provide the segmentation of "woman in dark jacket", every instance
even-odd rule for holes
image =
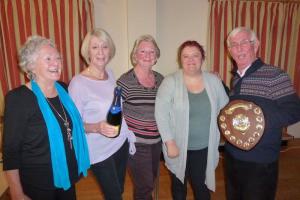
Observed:
[[[38,36],[31,36],[19,51],[19,64],[21,68],[27,75],[30,80],[29,82],[11,91],[6,95],[5,102],[4,125],[3,162],[3,166],[10,189],[11,196],[13,200],[20,199],[52,200],[59,199],[76,199],[75,188],[75,184],[83,173],[86,177],[89,166],[88,150],[81,118],[75,106],[66,91],[66,85],[57,82],[60,77],[62,69],[61,57],[54,44],[51,40]]]

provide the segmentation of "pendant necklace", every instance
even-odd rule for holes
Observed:
[[[71,127],[70,129],[70,124],[67,118],[67,116],[65,112],[64,108],[58,96],[59,102],[60,103],[64,116],[63,118],[60,113],[56,110],[52,103],[51,104],[49,100],[48,99],[47,97],[46,99],[49,104],[57,114],[61,120],[62,120],[65,127],[67,131],[67,139],[70,145],[70,149],[72,149],[72,140],[73,140],[71,132],[72,132]]]

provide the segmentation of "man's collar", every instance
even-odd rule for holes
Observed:
[[[241,77],[243,77],[248,69],[250,68],[252,64],[249,65],[242,70],[244,71],[240,72],[241,71],[237,70],[237,74]]]
[[[240,73],[240,70],[239,72],[237,68],[236,73],[237,74],[241,77],[246,76],[244,75],[248,72],[246,71],[251,71],[248,73],[252,73],[252,71],[256,71],[257,69],[258,68],[264,64],[260,58],[259,57],[257,58],[248,66],[244,69],[242,73]],[[249,70],[250,69],[252,70]]]

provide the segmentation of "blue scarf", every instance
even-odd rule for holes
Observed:
[[[33,93],[36,95],[38,103],[47,127],[50,146],[51,159],[54,182],[55,187],[60,188],[66,190],[71,187],[70,182],[68,168],[64,144],[61,129],[59,124],[46,99],[37,83],[32,79],[31,84]],[[78,174],[84,173],[82,174],[87,177],[87,170],[90,166],[87,144],[83,127],[83,123],[81,119],[80,115],[75,105],[63,87],[55,81],[55,86],[60,100],[67,111],[72,121],[72,136],[73,140],[72,140],[75,153],[77,161],[78,169]]]

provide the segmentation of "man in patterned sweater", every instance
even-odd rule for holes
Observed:
[[[248,28],[242,27],[237,27],[228,35],[227,42],[228,49],[237,66],[237,68],[232,83],[232,88],[229,95],[231,100],[240,99],[253,102],[259,106],[263,111],[265,119],[265,126],[264,133],[261,139],[255,147],[248,151],[241,150],[227,142],[225,146],[225,166],[226,188],[226,195],[228,200],[271,200],[275,199],[278,175],[278,164],[280,149],[282,128],[300,120],[300,101],[287,74],[279,68],[264,63],[261,59],[256,56],[259,46],[259,42],[254,32]]]

